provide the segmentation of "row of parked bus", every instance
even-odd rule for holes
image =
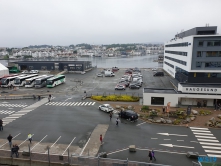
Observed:
[[[15,74],[11,75],[7,75],[0,78],[0,81],[1,87],[9,87],[13,86],[18,87],[23,87],[21,86],[30,87],[41,88],[46,86],[47,87],[52,88],[65,82],[65,76],[63,75],[55,75],[57,76],[49,75],[42,75],[34,74],[28,75],[24,74],[20,75]]]

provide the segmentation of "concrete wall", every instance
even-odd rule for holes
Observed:
[[[143,93],[143,105],[147,105],[150,106],[151,104],[151,97],[164,97],[164,107],[165,105],[166,106],[168,102],[171,102],[171,106],[173,107],[177,107],[179,100],[182,105],[197,105],[197,101],[201,101],[206,100],[207,102],[207,106],[213,106],[213,103],[214,99],[221,99],[221,95],[210,95],[200,94],[202,95],[194,94],[169,94],[161,93]],[[163,105],[151,105],[154,106],[163,106]]]

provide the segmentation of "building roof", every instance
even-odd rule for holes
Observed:
[[[161,93],[174,94],[181,93],[179,92],[178,92],[174,89],[168,89],[154,88],[144,88],[144,93]]]

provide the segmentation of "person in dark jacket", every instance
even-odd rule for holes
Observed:
[[[152,152],[150,150],[148,155],[149,159],[149,162],[152,163],[152,157],[153,159],[152,155]]]
[[[0,131],[3,131],[3,122],[1,118],[0,121]]]
[[[152,156],[156,162],[155,153],[152,149]]]
[[[12,145],[12,138],[13,138],[10,133],[9,136],[8,135],[7,140],[8,138],[10,149]]]

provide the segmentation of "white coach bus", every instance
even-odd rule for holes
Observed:
[[[23,77],[19,77],[15,78],[14,82],[14,86],[24,86],[26,83],[26,79],[31,78],[39,75],[37,74],[30,74],[32,75],[28,75]]]
[[[47,79],[48,79],[54,76],[55,75],[50,75],[48,76],[44,76],[46,77],[39,78],[35,80],[35,88],[39,88],[47,86],[46,85]]]
[[[38,76],[26,79],[26,82],[25,87],[34,87],[35,85],[35,80],[46,77],[48,75],[42,75]]]

